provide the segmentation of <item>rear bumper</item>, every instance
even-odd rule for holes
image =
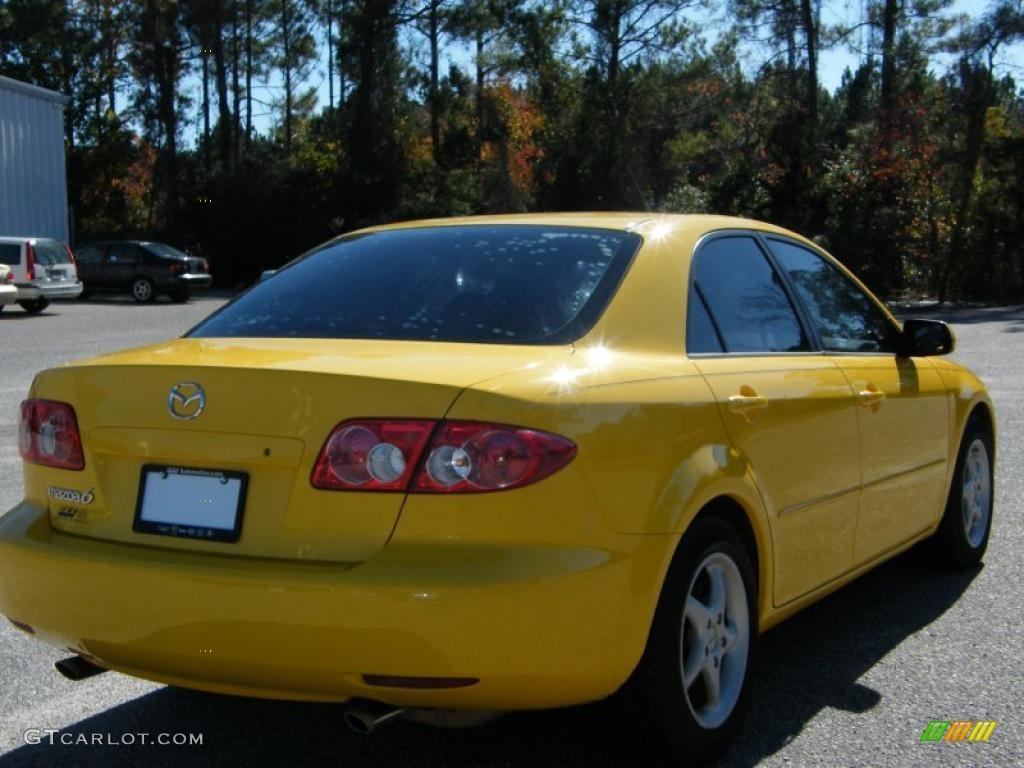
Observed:
[[[166,550],[106,542],[54,531],[45,510],[24,502],[0,519],[0,613],[33,627],[39,640],[86,655],[103,666],[153,680],[219,692],[276,698],[339,701],[361,696],[397,705],[504,710],[561,706],[595,700],[612,693],[627,678],[641,654],[659,584],[636,577],[644,563],[662,559],[672,537],[631,537],[632,556],[594,549],[469,547],[448,552],[429,545],[390,545],[361,565],[273,561]],[[479,678],[475,685],[439,690],[376,687],[365,684],[364,675]]]
[[[18,301],[32,301],[40,299],[55,300],[79,298],[83,289],[81,281],[76,282],[54,283],[22,283],[17,285],[18,295]]]
[[[163,278],[158,281],[158,285],[163,288],[170,290],[182,290],[189,291],[197,289],[208,288],[212,285],[212,275],[201,273],[188,273],[180,275],[168,276]]]

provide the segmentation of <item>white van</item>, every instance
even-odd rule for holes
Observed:
[[[30,313],[40,312],[48,306],[51,300],[78,298],[82,292],[82,284],[79,280],[74,256],[70,247],[62,241],[45,238],[15,237],[0,236],[0,264],[7,264],[13,273],[18,292],[17,301],[24,310]]]

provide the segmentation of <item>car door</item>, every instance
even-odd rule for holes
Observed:
[[[687,326],[687,352],[710,385],[733,447],[746,458],[768,513],[774,544],[774,601],[781,605],[839,576],[851,568],[857,523],[859,483],[856,406],[849,383],[833,361],[816,350],[789,290],[757,236],[749,232],[728,232],[709,236],[698,246],[691,268]]]
[[[104,282],[103,273],[105,269],[104,263],[104,246],[100,244],[89,244],[77,249],[75,253],[78,267],[78,276],[83,285],[84,290],[89,291],[103,287]]]
[[[135,243],[116,242],[109,245],[105,262],[105,272],[106,284],[107,288],[126,289],[130,286],[132,279],[138,275],[143,254],[142,249]]]
[[[933,526],[944,508],[949,439],[947,398],[944,384],[932,361],[924,359],[896,355],[898,329],[878,304],[832,261],[806,246],[782,237],[767,237],[768,245],[794,285],[796,294],[805,307],[824,350],[845,373],[858,401],[862,490],[854,555],[856,564],[866,562]]]

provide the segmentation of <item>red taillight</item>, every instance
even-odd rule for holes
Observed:
[[[437,493],[493,491],[523,486],[545,478],[568,464],[576,454],[576,446],[572,441],[554,434],[510,426],[473,422],[454,422],[444,422],[433,440],[422,470],[418,474],[413,490],[417,492]]]
[[[34,246],[30,243],[26,243],[26,281],[33,281],[35,278],[34,272],[35,264],[35,253]]]
[[[434,426],[432,421],[408,420],[367,419],[343,422],[334,429],[325,443],[312,473],[311,482],[317,488],[340,490],[376,490],[405,491]]]
[[[64,246],[70,261],[73,266],[77,267],[77,261],[72,249],[66,242]]]
[[[201,261],[202,268],[202,272],[205,273],[209,273],[209,264],[208,262],[204,257]]]
[[[175,262],[170,265],[169,270],[171,274],[184,274],[187,270],[187,264],[180,262]]]
[[[536,430],[479,422],[371,419],[342,422],[333,430],[322,449],[311,478],[313,487],[340,490],[380,490],[434,493],[485,492],[521,487],[549,476],[569,463],[576,454],[576,445],[564,437]]]
[[[29,399],[22,402],[19,432],[19,453],[25,461],[46,466],[72,470],[84,469],[84,458],[80,434],[74,409],[70,404],[44,399]]]
[[[12,283],[16,280],[15,279],[13,271],[8,271],[5,278],[5,282],[8,283]]]

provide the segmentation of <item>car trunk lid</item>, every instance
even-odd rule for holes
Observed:
[[[34,260],[34,282],[41,283],[63,283],[74,282],[77,278],[77,271],[69,250],[64,244],[56,240],[40,239],[31,242]]]
[[[33,396],[69,402],[75,407],[84,445],[86,468],[78,473],[26,465],[26,491],[48,505],[53,526],[63,531],[130,543],[249,556],[357,562],[372,556],[389,538],[404,500],[402,493],[337,492],[313,489],[308,478],[324,441],[335,425],[348,418],[375,417],[441,418],[463,388],[511,370],[570,354],[569,346],[535,347],[501,345],[293,339],[182,339],[45,371],[33,386]],[[146,466],[245,477],[247,481],[240,534],[234,543],[138,531],[136,517],[142,477]],[[204,402],[200,413],[191,397],[201,386]],[[184,397],[172,398],[171,391],[180,384]]]

